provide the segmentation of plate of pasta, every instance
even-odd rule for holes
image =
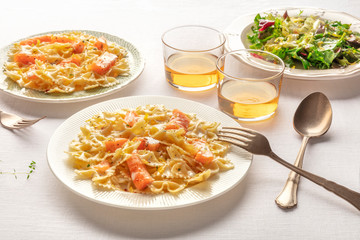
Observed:
[[[138,49],[131,43],[121,38],[106,33],[84,30],[69,30],[37,34],[17,41],[5,47],[0,50],[0,65],[3,69],[0,73],[0,90],[16,97],[32,101],[56,103],[82,101],[107,95],[122,89],[139,77],[144,68],[145,61]]]
[[[238,126],[237,122],[222,112],[203,104],[179,98],[162,96],[135,96],[106,101],[89,107],[73,115],[57,128],[50,140],[47,151],[48,164],[54,175],[72,191],[87,199],[106,205],[123,208],[148,210],[167,209],[187,206],[207,201],[223,194],[235,187],[245,176],[251,165],[252,155],[242,149],[233,147],[217,139],[217,131],[223,126]]]

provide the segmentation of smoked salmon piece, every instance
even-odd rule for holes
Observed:
[[[127,124],[128,125],[131,127],[138,121],[138,114],[134,111],[128,111],[125,116],[124,119],[124,120]]]
[[[39,41],[40,43],[43,42],[51,42],[51,36],[43,35],[45,36],[41,36],[28,39],[24,40],[20,42],[20,45],[36,45]]]
[[[108,48],[107,42],[105,38],[104,37],[100,37],[100,39],[99,37],[95,43],[95,46],[97,49],[102,51],[103,50],[107,50]]]
[[[127,138],[118,138],[112,141],[106,141],[105,144],[106,151],[111,152],[115,152],[116,150],[117,149],[122,147],[128,140]]]
[[[38,77],[35,73],[36,69],[36,65],[32,65],[28,68],[30,69],[26,72],[26,78],[29,80],[34,80],[38,79]]]
[[[71,39],[63,36],[53,36],[53,38],[51,40],[52,43],[72,43],[74,40]]]
[[[38,76],[33,72],[35,71],[28,71],[26,75],[26,78],[29,80],[34,80],[38,79]]]
[[[140,141],[141,142],[137,149],[140,150],[145,150],[156,151],[158,150],[160,146],[160,142],[157,140],[150,137],[146,137],[140,138],[142,137],[138,137],[134,140],[136,141]]]
[[[111,166],[110,162],[109,162],[106,160],[105,160],[100,163],[94,166],[94,167],[98,173],[103,174],[104,174],[106,170],[110,168]]]
[[[85,48],[85,44],[84,41],[77,41],[79,42],[75,42],[72,46],[74,50],[74,53],[81,53],[83,52]]]
[[[38,60],[45,61],[46,59],[47,58],[43,55],[28,55],[30,54],[20,52],[14,55],[14,61],[25,65],[35,64],[35,60],[37,59]]]
[[[45,36],[41,36],[27,39],[20,42],[20,45],[36,45],[38,42],[43,43],[41,42],[56,43],[71,43],[74,41],[71,39],[66,37],[60,36],[53,36],[43,35]]]
[[[142,162],[140,158],[137,153],[132,153],[132,155],[126,160],[131,176],[131,178],[135,186],[138,190],[142,190],[146,188],[149,184],[151,184],[154,180],[146,169],[146,166]]]
[[[115,65],[117,59],[117,55],[107,52],[105,52],[95,60],[91,66],[92,71],[100,75],[105,75],[111,68],[111,67]]]
[[[60,62],[61,65],[65,65],[67,63],[73,63],[77,65],[78,66],[80,66],[82,61],[82,58],[78,55],[73,55],[72,57],[65,59]]]
[[[197,152],[195,156],[195,160],[204,164],[208,164],[209,163],[214,159],[214,155],[213,154],[209,148],[205,140],[201,139],[195,139],[192,144],[194,145],[197,150]]]
[[[173,129],[177,129],[182,128],[186,130],[187,130],[189,126],[190,120],[184,113],[177,109],[174,109],[172,113],[173,113],[173,115],[170,120],[165,127],[166,130]]]

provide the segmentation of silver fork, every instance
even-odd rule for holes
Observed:
[[[0,122],[3,127],[9,129],[19,129],[27,127],[32,125],[44,118],[46,117],[46,116],[36,119],[25,119],[18,116],[14,114],[7,113],[0,110]]]
[[[227,142],[244,149],[249,152],[254,154],[267,156],[279,163],[311,181],[323,187],[327,190],[332,192],[347,201],[359,210],[360,210],[360,193],[354,191],[336,183],[301,169],[293,165],[282,159],[273,152],[270,146],[269,142],[266,137],[259,133],[251,129],[243,128],[223,127],[219,132],[218,136],[220,140]]]

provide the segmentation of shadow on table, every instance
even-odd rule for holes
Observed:
[[[95,99],[80,102],[68,103],[42,103],[29,101],[22,99],[16,98],[0,91],[0,97],[2,100],[0,103],[0,109],[6,111],[13,112],[21,115],[37,117],[46,115],[50,118],[59,118],[64,119],[85,108],[98,103],[101,102],[118,98],[127,97],[135,95],[137,84],[132,84],[123,91]],[[313,92],[319,91],[325,93],[329,99],[347,99],[354,98],[360,95],[360,76],[352,78],[337,80],[325,80],[313,81],[286,79],[283,80],[281,95],[289,97],[302,99]],[[211,105],[217,104],[216,89],[196,93],[180,91],[169,87],[168,95],[172,96],[210,104]],[[154,91],[149,91],[150,93]]]
[[[33,102],[22,99],[18,99],[13,97],[6,96],[2,93],[0,93],[0,98],[2,98],[2,105],[0,109],[6,111],[15,113],[26,116],[27,115],[36,117],[41,116],[46,116],[49,118],[67,118],[79,111],[85,108],[103,101],[114,99],[121,96],[117,94],[112,95],[103,97],[97,99],[84,101],[80,102],[70,103],[45,103]]]
[[[110,207],[98,204],[84,199],[72,194],[64,194],[72,199],[66,199],[73,204],[78,205],[74,209],[96,228],[100,229],[108,235],[137,238],[152,239],[167,238],[185,235],[191,235],[192,233],[215,224],[228,215],[236,208],[240,207],[240,202],[245,194],[247,181],[245,178],[240,184],[230,191],[219,197],[203,203],[192,206],[168,210],[132,210]]]
[[[39,116],[46,116],[49,118],[58,118],[65,119],[69,117],[75,113],[85,108],[90,106],[101,102],[118,98],[131,96],[135,94],[137,84],[132,83],[121,91],[113,93],[109,95],[103,96],[93,99],[83,101],[75,102],[56,103],[38,102],[15,97],[0,91],[0,109],[4,111],[10,111],[22,115],[27,115],[36,117]]]
[[[98,103],[110,100],[127,97],[136,96],[136,84],[132,84],[122,91],[111,94],[110,95],[84,101],[74,102],[54,103],[38,102],[17,98],[4,93],[0,91],[0,109],[4,111],[12,112],[17,114],[26,116],[27,115],[35,117],[46,116],[49,118],[58,118],[65,119],[83,109]],[[169,87],[168,96],[187,99],[199,102],[205,104],[208,102],[217,102],[216,93],[216,89],[200,92],[186,92],[177,90]],[[160,95],[150,89],[148,94],[143,95]]]

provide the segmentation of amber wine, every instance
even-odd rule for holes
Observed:
[[[200,53],[182,53],[180,54],[174,54],[169,57],[165,66],[165,71],[167,80],[173,85],[174,85],[185,90],[191,90],[191,88],[198,88],[209,89],[215,86],[218,81],[218,74],[216,68],[216,62],[217,58],[215,55]]]
[[[230,114],[236,117],[241,120],[241,118],[248,119],[255,119],[266,118],[272,115],[275,111],[278,105],[279,96],[275,87],[275,86],[270,83],[258,82],[253,82],[235,81],[229,80],[223,84],[219,90],[219,106],[221,110]]]

